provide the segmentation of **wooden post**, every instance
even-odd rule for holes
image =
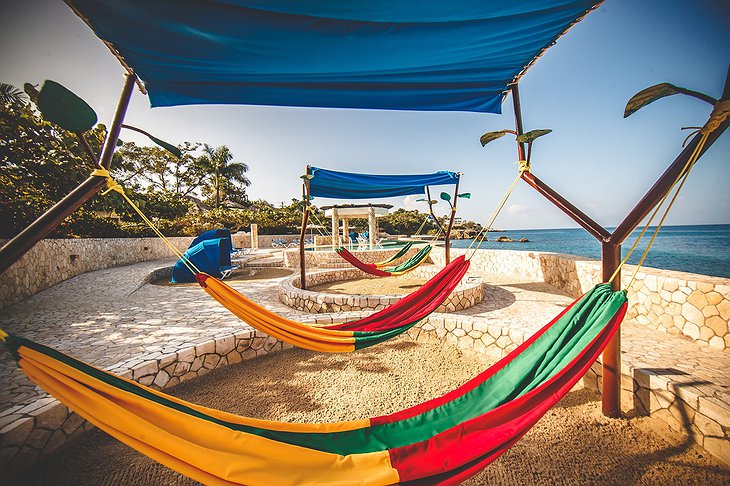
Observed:
[[[310,208],[310,188],[309,179],[305,177],[303,184],[303,193],[304,203],[302,220],[302,224],[300,232],[299,244],[300,272],[300,282],[302,291],[306,289],[306,273],[305,250],[305,246],[304,242],[306,235],[306,229],[308,221]],[[305,175],[310,175],[310,166],[307,164]]]
[[[331,243],[335,249],[336,248],[339,247],[339,240],[340,242],[339,233],[339,222],[338,211],[336,207],[332,207],[332,214],[331,218],[332,224],[332,241]]]
[[[368,212],[368,235],[369,249],[371,250],[375,247],[377,228],[377,218],[375,212],[375,208],[370,205]]]
[[[621,394],[621,333],[619,329],[603,351],[602,368],[602,411],[604,415],[616,418],[621,416],[620,400]],[[602,242],[602,278],[605,283],[609,280],[620,264],[621,260],[621,244]],[[612,283],[612,290],[616,291],[621,289],[621,276],[619,271]]]
[[[46,236],[54,229],[68,216],[94,196],[98,190],[104,186],[107,178],[99,176],[90,176],[75,189],[60,201],[49,209],[26,228],[0,248],[0,274],[6,270],[32,248],[35,244]],[[136,78],[135,74],[127,74],[125,80],[112,123],[108,131],[99,161],[100,165],[107,169],[110,167],[114,151],[121,127],[132,93]]]
[[[258,225],[254,223],[252,223],[250,227],[251,231],[250,232],[250,240],[251,238],[250,244],[251,248],[256,250],[259,249],[258,232]]]
[[[544,196],[602,243],[602,277],[604,281],[608,280],[621,262],[621,245],[642,220],[670,190],[673,183],[682,172],[701,136],[697,135],[685,148],[614,231],[610,233],[530,172],[522,173],[522,179]],[[608,416],[617,417],[621,414],[620,403],[621,381],[620,348],[620,331],[608,344],[603,353],[602,402],[603,413]],[[516,84],[511,86],[516,125],[518,134],[522,133],[522,122],[518,88]],[[730,117],[708,136],[700,156],[723,134],[730,124]],[[722,100],[730,99],[730,69],[729,67],[722,96]],[[620,271],[611,284],[614,291],[621,289]],[[524,160],[524,147],[518,143],[518,153],[520,160]]]
[[[453,225],[456,213],[459,187],[461,173],[457,173],[457,182],[456,182],[452,205],[451,206],[451,213],[448,226],[445,235],[445,260],[446,264],[449,264],[451,260],[450,255],[450,235]]]

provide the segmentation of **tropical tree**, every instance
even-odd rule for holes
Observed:
[[[10,84],[4,83],[0,83],[0,102],[4,105],[12,104],[19,105],[26,105],[28,97],[23,91]]]
[[[228,147],[224,145],[214,148],[205,143],[203,147],[204,154],[196,162],[199,168],[210,175],[208,182],[204,188],[204,193],[211,196],[214,207],[219,208],[222,201],[226,200],[243,204],[249,204],[245,189],[252,184],[245,174],[249,169],[248,165],[242,162],[233,161],[233,155]]]

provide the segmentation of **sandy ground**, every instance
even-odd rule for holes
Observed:
[[[267,419],[314,422],[364,418],[392,412],[440,395],[463,383],[488,366],[487,356],[439,344],[397,340],[346,355],[328,355],[293,349],[218,370],[204,377],[173,388],[170,393],[188,400],[236,413]],[[585,389],[571,393],[557,405],[519,442],[499,459],[465,484],[536,485],[657,485],[711,485],[730,484],[730,469],[649,417],[611,420],[601,416],[599,396]],[[52,485],[192,485],[196,483],[150,460],[95,429],[22,478],[13,478],[9,484]]]
[[[406,274],[398,277],[366,278],[326,283],[310,287],[309,290],[319,292],[367,295],[395,295],[408,294],[421,287],[427,280]]]

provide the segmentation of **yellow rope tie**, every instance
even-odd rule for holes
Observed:
[[[107,183],[107,189],[100,194],[105,195],[112,191],[119,193],[143,220],[153,231],[187,267],[193,274],[201,274],[200,270],[181,252],[174,245],[139,208],[126,194],[123,187],[117,182],[113,180],[109,171],[103,168],[98,168],[91,173],[91,176],[104,177]]]
[[[6,332],[2,329],[0,329],[0,342],[5,342],[6,340],[9,336],[7,332]]]
[[[700,129],[700,133],[705,134],[709,134],[720,126],[730,115],[730,100],[719,100],[714,106],[709,118],[705,125]]]
[[[629,282],[627,288],[631,287],[657,236],[668,214],[677,198],[693,167],[698,159],[708,137],[710,132],[703,134],[684,167],[670,187],[666,194],[663,196],[644,227],[627,254],[622,260],[608,281],[608,284],[612,282],[618,274],[636,248],[650,226],[655,217],[659,212],[672,190],[677,186],[677,188],[664,213],[653,233],[647,247],[643,253]]]

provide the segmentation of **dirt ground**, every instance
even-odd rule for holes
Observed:
[[[221,369],[171,389],[170,393],[190,401],[244,415],[273,420],[317,422],[364,418],[393,412],[443,394],[468,380],[490,364],[486,355],[461,350],[439,343],[416,342],[403,338],[350,354],[320,354],[304,350],[292,349]],[[509,451],[478,475],[464,483],[472,486],[489,484],[510,485],[730,485],[730,469],[659,422],[651,418],[609,419],[600,414],[600,396],[587,390],[578,390],[571,393],[545,415],[537,425]],[[13,479],[10,484],[45,485],[192,485],[196,483],[152,461],[95,429],[76,440],[74,444],[52,457],[23,477]]]
[[[368,278],[364,278],[320,284],[309,288],[310,291],[344,294],[375,295],[397,295],[408,294],[421,287],[427,280],[406,274],[398,277]]]

